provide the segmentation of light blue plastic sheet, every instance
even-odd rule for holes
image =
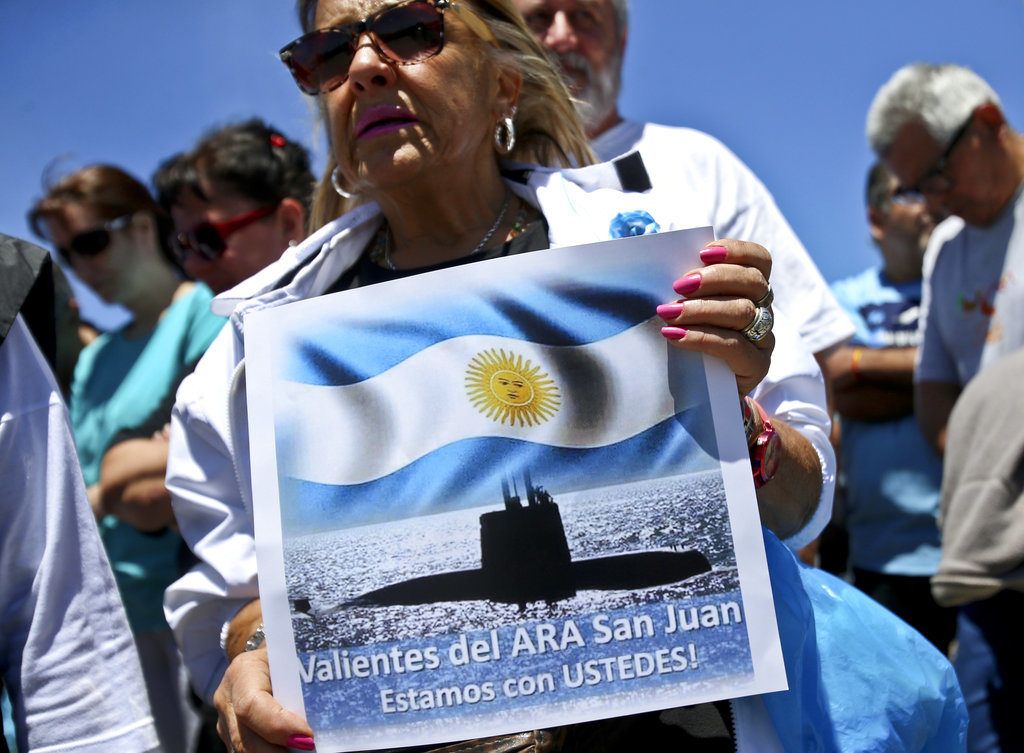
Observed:
[[[820,570],[803,566],[775,536],[765,531],[765,544],[790,691],[764,695],[764,701],[786,753],[825,752],[901,752],[953,753],[966,750],[967,709],[951,664],[924,638],[904,622],[852,586]]]

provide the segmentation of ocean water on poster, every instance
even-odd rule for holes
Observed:
[[[697,549],[710,561],[711,571],[677,583],[634,591],[587,590],[552,604],[532,601],[522,610],[516,605],[479,600],[390,607],[340,606],[348,600],[378,588],[423,575],[480,568],[479,515],[502,505],[499,493],[494,506],[288,538],[285,542],[286,578],[290,599],[309,599],[316,620],[292,611],[298,660],[331,659],[333,648],[363,654],[386,652],[391,648],[438,648],[442,665],[436,669],[360,679],[315,681],[303,684],[306,713],[314,727],[337,724],[338,718],[355,727],[382,724],[380,691],[453,687],[511,677],[552,673],[556,690],[513,701],[497,690],[495,700],[431,710],[432,721],[527,708],[532,704],[586,703],[608,694],[652,693],[684,681],[691,688],[718,677],[749,677],[752,667],[745,622],[665,634],[668,605],[686,610],[732,602],[743,609],[721,476],[718,470],[561,496],[558,502],[573,561],[633,552]],[[698,662],[682,671],[572,688],[566,687],[563,664],[573,668],[576,662],[675,647],[689,648],[691,642]],[[559,635],[566,619],[579,625],[587,646],[509,658],[515,625],[555,624]],[[656,628],[654,636],[595,645],[591,617],[596,614],[615,616],[649,615]],[[463,633],[471,640],[488,638],[491,628],[497,629],[504,654],[500,661],[453,667],[446,657],[449,646]],[[412,721],[418,712],[389,715],[393,723]]]

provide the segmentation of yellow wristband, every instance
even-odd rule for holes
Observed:
[[[859,347],[855,347],[852,352],[851,357],[851,363],[850,370],[855,381],[859,381],[863,378],[860,369],[860,365],[863,355],[863,349]]]

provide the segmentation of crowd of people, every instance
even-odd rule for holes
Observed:
[[[0,235],[0,462],[10,489],[1,526],[0,663],[18,750],[207,752],[315,749],[314,729],[272,697],[258,586],[244,373],[246,316],[253,311],[472,262],[613,238],[608,221],[623,209],[647,211],[663,230],[711,225],[719,239],[699,250],[701,265],[665,282],[666,302],[653,311],[671,348],[721,357],[736,380],[791,690],[691,708],[686,714],[644,714],[460,744],[450,750],[617,751],[631,749],[1024,751],[1024,727],[1013,714],[1023,698],[1024,658],[1013,627],[1024,609],[1024,443],[1011,381],[1024,344],[1024,138],[1008,124],[996,93],[975,73],[958,65],[908,64],[880,89],[866,116],[867,138],[879,161],[867,169],[864,214],[882,264],[829,287],[760,180],[718,140],[696,130],[624,119],[617,105],[628,32],[627,0],[408,0],[398,3],[298,0],[303,34],[280,52],[301,91],[317,99],[332,152],[318,180],[302,143],[258,118],[217,128],[157,167],[148,186],[114,165],[92,165],[62,177],[27,210],[31,227],[52,252]],[[132,314],[124,328],[102,333],[78,320],[61,269]],[[870,651],[913,656],[912,691],[854,660]],[[824,617],[853,603],[872,630],[850,639]],[[813,564],[835,568],[870,600]]]

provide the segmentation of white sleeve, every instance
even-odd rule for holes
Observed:
[[[803,435],[812,445],[819,457],[822,470],[822,489],[816,509],[804,527],[784,541],[794,551],[807,545],[821,533],[831,518],[836,468],[835,454],[829,439],[831,423],[827,409],[824,381],[817,363],[783,312],[778,312],[773,332],[776,342],[768,375],[752,394],[769,415],[778,417]]]
[[[166,590],[164,605],[166,618],[173,629],[195,691],[206,700],[211,699],[228,665],[222,639],[228,623],[241,607],[258,596],[256,560],[252,517],[245,503],[240,479],[248,477],[248,461],[243,457],[237,468],[230,437],[228,409],[232,363],[230,353],[229,327],[225,328],[194,371],[181,385],[172,415],[167,480],[180,533],[200,562]]]
[[[803,340],[809,352],[815,354],[844,341],[854,334],[853,324],[840,305],[806,249],[780,210],[770,192],[751,170],[725,146],[715,141],[718,148],[715,152],[718,164],[716,176],[721,194],[713,220],[718,237],[755,242],[767,248],[772,255],[773,266],[770,278],[775,294],[775,310],[784,312]]]
[[[0,500],[0,667],[12,700],[19,747],[24,750],[98,753],[109,751],[149,751],[159,747],[133,640],[86,495],[65,409],[52,374],[19,317],[0,348],[0,474],[5,488]]]
[[[939,291],[938,300],[947,300],[951,286],[943,283],[944,268],[941,262],[943,249],[954,233],[963,226],[952,222],[951,217],[937,227],[930,239],[924,262],[922,292],[921,314],[919,320],[920,345],[918,349],[914,377],[915,382],[929,381],[960,384],[960,378],[956,362],[947,345],[941,329],[941,319],[938,307],[933,304]]]

